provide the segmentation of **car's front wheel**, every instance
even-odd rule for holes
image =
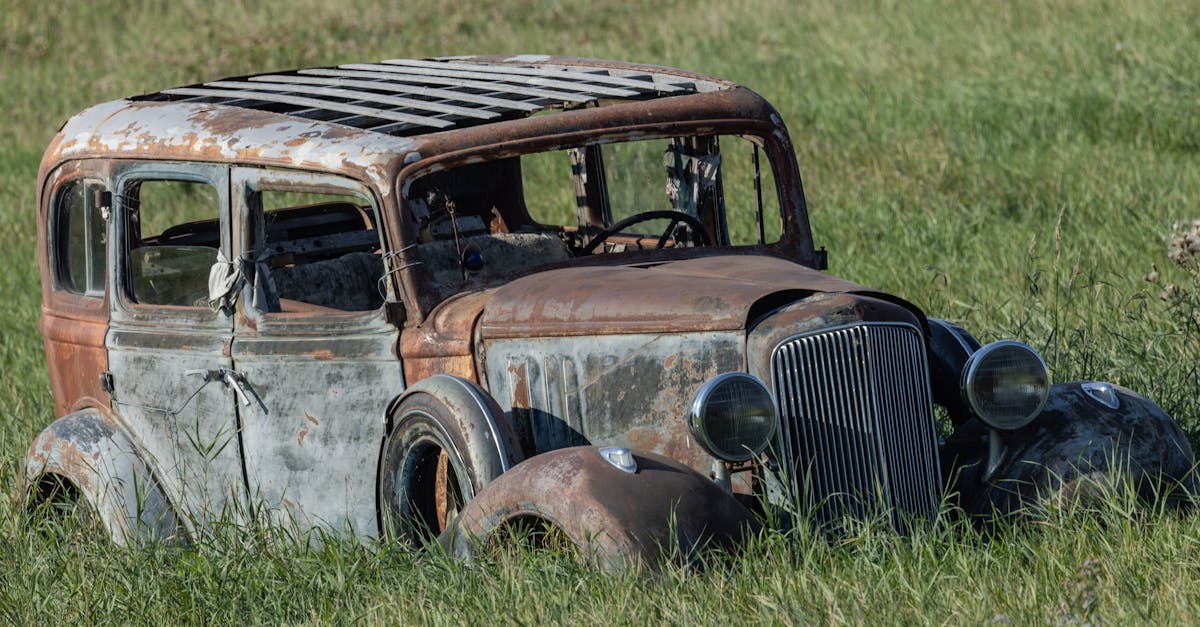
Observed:
[[[440,376],[420,382],[403,397],[390,413],[392,428],[380,459],[379,496],[384,536],[420,545],[437,536],[452,524],[458,513],[482,488],[521,459],[502,410],[474,384],[456,377]]]

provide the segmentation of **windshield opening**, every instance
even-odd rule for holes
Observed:
[[[490,276],[516,276],[538,266],[594,255],[616,255],[636,251],[771,244],[782,238],[783,220],[771,162],[755,140],[737,135],[696,135],[588,145],[473,163],[424,175],[409,187],[405,202],[423,264],[437,282],[448,285]]]

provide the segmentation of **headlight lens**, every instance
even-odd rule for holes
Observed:
[[[711,454],[720,459],[731,462],[746,461],[765,450],[774,434],[777,422],[773,398],[764,384],[757,378],[745,373],[725,373],[707,382],[697,393],[692,403],[689,422],[692,433],[703,447]]]
[[[1005,340],[988,344],[972,354],[965,365],[962,386],[964,396],[976,415],[991,427],[1006,430],[1018,429],[1029,423],[1043,408],[1048,397],[1050,383],[1048,369],[1044,361],[1034,349],[1020,342]]]

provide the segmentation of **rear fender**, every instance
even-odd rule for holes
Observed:
[[[40,433],[29,448],[25,471],[25,496],[31,500],[37,498],[39,485],[50,475],[73,485],[96,514],[114,542],[120,545],[128,545],[144,540],[184,539],[182,529],[162,489],[132,441],[97,409],[81,409],[58,419]]]

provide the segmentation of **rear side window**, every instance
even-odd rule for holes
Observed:
[[[92,297],[102,297],[105,291],[106,271],[106,223],[101,211],[101,195],[104,188],[98,181],[78,179],[69,182],[62,187],[57,199],[55,211],[56,249],[56,271],[59,288],[74,293]]]

